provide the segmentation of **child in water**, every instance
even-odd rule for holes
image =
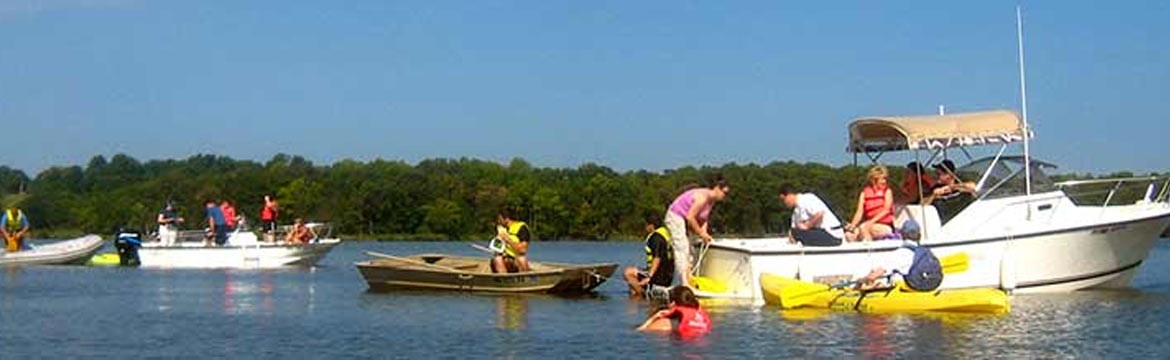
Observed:
[[[684,337],[703,335],[709,332],[711,328],[710,318],[706,312],[700,308],[698,300],[690,288],[683,286],[676,286],[670,290],[670,296],[669,307],[650,316],[637,330],[642,331],[674,331]],[[672,319],[677,321],[672,324]]]

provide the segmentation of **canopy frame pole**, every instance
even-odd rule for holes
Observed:
[[[1032,193],[1031,182],[1030,149],[1029,143],[1030,143],[1026,94],[1025,58],[1024,54],[1021,5],[1017,5],[1016,9],[1017,31],[1018,57],[1021,103],[1022,126],[1024,161],[1025,185],[1026,193],[1029,197]],[[1032,215],[1031,203],[1029,203],[1027,207],[1026,219],[1031,221]]]
[[[975,186],[975,192],[978,193],[983,187],[990,174],[994,169],[1002,155],[1007,148],[1007,144],[1003,144],[1000,149],[989,165],[987,169],[985,170],[983,175]]]

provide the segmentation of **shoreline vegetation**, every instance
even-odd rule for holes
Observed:
[[[669,202],[685,188],[702,184],[716,176],[723,176],[732,185],[730,195],[711,215],[712,232],[721,236],[760,237],[786,233],[790,212],[782,207],[775,194],[784,183],[821,196],[839,216],[852,213],[856,195],[863,184],[866,166],[829,166],[824,164],[777,161],[762,165],[729,163],[717,166],[683,167],[656,172],[642,170],[618,171],[591,162],[574,168],[540,168],[518,157],[505,164],[471,158],[422,160],[415,164],[381,159],[364,162],[345,160],[318,166],[299,156],[279,154],[264,163],[212,155],[196,155],[183,159],[151,160],[144,163],[121,153],[107,159],[101,155],[93,156],[86,166],[53,166],[31,177],[20,170],[0,165],[0,205],[16,204],[28,212],[36,238],[72,238],[87,233],[110,234],[120,226],[154,232],[154,217],[167,201],[173,201],[186,222],[183,229],[199,229],[204,220],[204,201],[230,199],[255,229],[265,194],[275,195],[281,206],[280,222],[285,225],[300,216],[308,221],[332,223],[336,235],[349,240],[440,241],[488,241],[495,213],[502,207],[513,208],[541,240],[641,241],[643,220],[648,216],[662,216]],[[889,164],[892,184],[900,183],[904,164]],[[1053,175],[1055,181],[1096,177],[1088,174]],[[1100,177],[1133,176],[1128,171]]]

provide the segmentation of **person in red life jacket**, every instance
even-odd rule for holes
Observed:
[[[670,290],[670,298],[669,307],[650,316],[637,330],[642,331],[673,331],[685,338],[708,334],[712,327],[709,316],[700,306],[697,298],[689,287],[677,286]]]
[[[855,213],[850,223],[845,226],[847,241],[867,241],[883,238],[893,233],[893,192],[888,186],[888,170],[883,165],[876,165],[869,170],[867,175],[869,184],[859,194]]]
[[[901,197],[905,201],[902,203],[916,205],[920,203],[923,195],[932,193],[934,182],[929,173],[917,162],[911,162],[907,164],[903,179],[899,188]]]
[[[276,200],[269,195],[264,195],[264,206],[261,212],[262,232],[263,230],[265,242],[274,242],[275,238],[278,214],[278,204]]]
[[[237,225],[237,216],[236,211],[233,204],[230,200],[225,199],[220,203],[220,208],[223,213],[229,231],[234,230]]]

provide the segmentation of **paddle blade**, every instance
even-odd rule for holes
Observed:
[[[965,252],[960,252],[946,256],[940,259],[940,264],[942,268],[943,274],[954,274],[966,271],[969,267],[969,255]]]
[[[698,276],[692,276],[691,281],[696,290],[712,293],[725,293],[727,290],[726,285],[720,281],[706,277]]]
[[[779,305],[783,308],[787,309],[799,307],[807,304],[815,300],[818,296],[831,289],[828,285],[812,283],[770,274],[762,274],[760,280],[766,303]]]

